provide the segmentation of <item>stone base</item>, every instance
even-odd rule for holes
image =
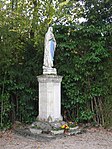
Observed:
[[[62,125],[63,125],[67,124],[68,126],[68,123],[63,121],[61,122],[50,122],[52,123],[46,122],[41,122],[37,121],[33,123],[31,124],[33,125],[28,126],[30,125],[22,125],[21,127],[21,125],[14,128],[14,132],[25,137],[25,138],[28,137],[28,138],[31,137],[35,138],[41,141],[43,140],[43,141],[47,140],[46,141],[53,139],[57,139],[55,138],[59,136],[60,139],[60,136],[70,135],[74,135],[86,132],[84,128],[82,127],[83,128],[76,126],[71,128],[70,126],[69,129],[70,130],[65,131],[64,129],[60,129]]]
[[[31,126],[30,128],[34,130],[35,129],[42,130],[43,133],[50,133],[52,131],[56,131],[60,130],[62,125],[66,124],[67,123],[63,121],[57,122],[50,122],[36,121],[38,122],[34,122]]]
[[[56,68],[50,68],[43,66],[43,74],[48,75],[46,74],[51,74],[56,75],[57,73]]]
[[[61,112],[61,86],[62,76],[54,75],[41,75],[36,78],[38,78],[39,86],[39,114],[37,118],[39,121],[48,122],[62,121],[63,117],[62,119]]]
[[[57,118],[56,118],[49,116],[46,120],[45,116],[43,119],[41,116],[38,116],[37,119],[37,121],[48,122],[58,122],[63,121],[63,117],[61,116]]]
[[[64,121],[56,122],[48,122],[36,121],[38,122],[34,122],[29,128],[31,132],[31,133],[36,134],[42,134],[40,133],[49,134],[54,134],[54,135],[67,133],[68,134],[76,134],[80,132],[80,130],[78,126],[73,126],[75,127],[70,128],[67,130],[65,130],[61,128],[63,124],[64,126],[65,124],[68,125],[68,123]]]

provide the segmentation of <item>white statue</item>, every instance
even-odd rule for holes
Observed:
[[[54,54],[56,46],[56,42],[53,32],[53,28],[51,27],[49,27],[47,32],[45,36],[45,43],[44,56],[44,60],[43,69],[48,69],[53,67]]]

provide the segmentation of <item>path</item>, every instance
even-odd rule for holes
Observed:
[[[3,134],[0,134],[0,149],[112,149],[112,132],[109,132],[103,129],[95,128],[90,128],[92,129],[88,129],[86,133],[75,135],[77,136],[69,136],[58,139],[60,138],[58,138],[54,140],[52,140],[48,142],[46,142],[46,140],[42,142],[37,141],[39,140],[25,138],[21,136],[16,135],[10,132],[7,132]]]

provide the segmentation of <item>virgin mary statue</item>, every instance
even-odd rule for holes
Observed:
[[[45,42],[44,57],[44,65],[43,63],[44,66],[42,67],[47,68],[52,68],[53,66],[54,54],[56,46],[56,42],[53,32],[53,28],[51,27],[49,27],[47,32],[45,36]]]

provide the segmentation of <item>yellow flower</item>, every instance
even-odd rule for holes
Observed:
[[[64,129],[64,125],[62,125],[61,128]]]
[[[65,124],[60,127],[63,129],[69,129],[69,126],[66,124]]]

